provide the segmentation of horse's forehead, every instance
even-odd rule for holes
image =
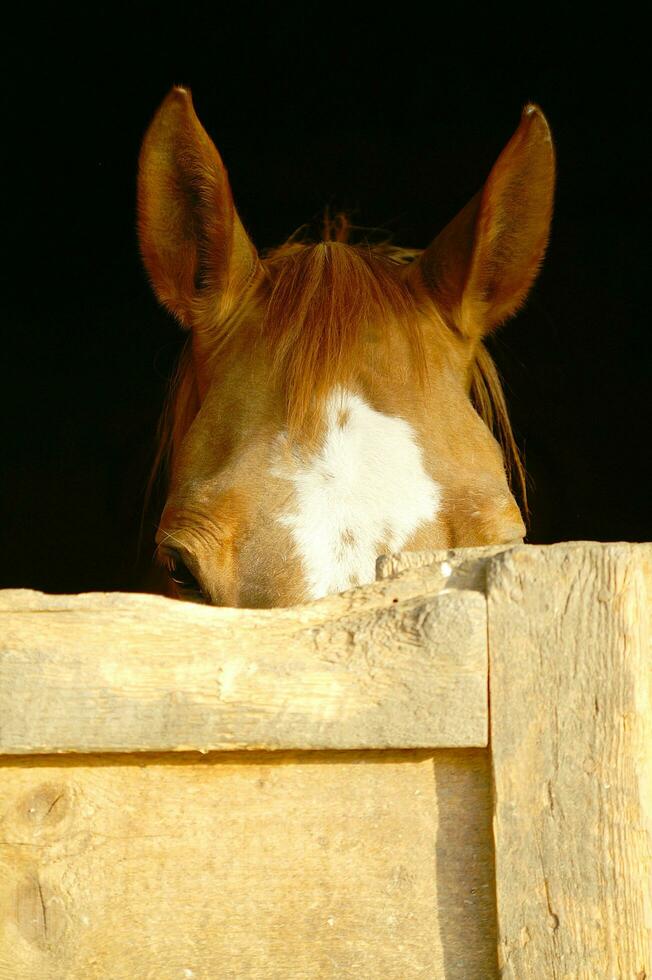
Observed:
[[[310,455],[288,452],[287,437],[282,433],[276,440],[277,455],[272,468],[272,475],[293,489],[288,504],[277,520],[289,529],[296,549],[302,560],[310,598],[316,598],[374,579],[376,557],[383,552],[400,550],[419,524],[434,521],[440,506],[441,490],[424,468],[422,450],[408,421],[376,411],[359,395],[337,388],[326,402],[323,435],[320,447]]]

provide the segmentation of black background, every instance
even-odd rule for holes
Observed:
[[[558,189],[553,233],[544,269],[524,311],[501,330],[490,345],[504,378],[514,426],[530,472],[530,541],[650,539],[649,443],[650,339],[648,306],[649,122],[646,58],[641,25],[576,14],[577,21],[515,15],[503,24],[465,8],[457,21],[438,7],[305,5],[145,7],[25,8],[18,23],[5,25],[2,92],[3,268],[2,316],[3,352],[1,584],[64,591],[146,587],[156,512],[146,514],[140,550],[138,535],[157,419],[182,336],[172,320],[157,308],[139,261],[134,222],[135,173],[140,139],[156,107],[174,82],[190,85],[198,114],[225,158],[240,214],[259,248],[278,244],[300,225],[318,217],[325,205],[350,209],[359,224],[388,228],[399,245],[424,246],[481,185],[529,99],[541,104],[550,121],[558,152]]]

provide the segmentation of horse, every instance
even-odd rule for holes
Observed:
[[[498,373],[482,340],[521,306],[537,274],[548,242],[555,180],[555,153],[548,123],[539,106],[529,103],[481,189],[423,251],[353,240],[345,217],[325,220],[321,241],[290,239],[279,247],[259,255],[236,211],[224,162],[195,112],[189,89],[175,86],[163,101],[143,138],[138,170],[138,233],[142,258],[156,296],[189,333],[173,385],[158,445],[157,465],[166,462],[170,484],[157,535],[157,556],[169,575],[170,593],[178,598],[224,606],[271,607],[299,604],[372,582],[377,556],[398,551],[478,546],[523,540],[526,525],[508,479],[511,473],[524,491],[524,471],[512,433]]]

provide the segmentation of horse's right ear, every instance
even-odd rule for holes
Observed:
[[[548,240],[552,211],[555,176],[555,157],[549,126],[540,108],[531,104],[524,108],[519,126],[497,160],[483,188],[448,225],[407,271],[408,280],[417,293],[427,293],[447,322],[462,335],[474,343],[515,312],[523,302],[537,274]]]
[[[160,106],[143,140],[139,163],[138,190],[138,228],[142,257],[157,296],[187,327],[192,327],[197,309],[205,306],[196,300],[208,300],[217,318],[224,316],[257,267],[257,256],[235,210],[226,169],[215,146],[196,116],[189,90],[175,86]]]

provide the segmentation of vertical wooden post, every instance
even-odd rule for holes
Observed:
[[[652,732],[650,624],[652,545],[570,543],[543,548],[517,548],[493,559],[488,574],[488,627],[490,670],[490,722],[493,775],[500,975],[520,980],[554,978],[641,980],[652,977]]]

